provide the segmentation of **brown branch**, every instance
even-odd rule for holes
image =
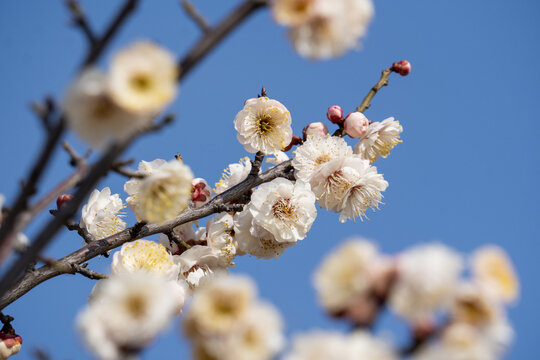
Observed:
[[[76,264],[72,264],[71,267],[72,265],[73,274],[77,273],[82,275],[92,280],[99,280],[106,279],[109,277],[108,276],[89,269],[87,269],[87,263],[86,263],[82,265]]]
[[[187,15],[197,24],[202,31],[206,33],[211,31],[211,28],[206,20],[200,13],[192,3],[186,0],[182,0],[181,3],[182,6]]]
[[[74,0],[66,0],[66,5],[71,12],[73,24],[80,28],[87,40],[91,48],[96,45],[97,39],[87,20],[85,15],[78,1]]]
[[[189,52],[179,63],[179,80],[183,79],[217,44],[248,17],[256,10],[268,4],[268,0],[246,0],[234,10],[220,23],[207,33],[193,46]]]
[[[188,209],[174,219],[162,224],[151,224],[139,223],[107,238],[95,241],[72,253],[56,261],[57,266],[45,265],[34,271],[25,273],[9,291],[3,291],[0,300],[0,310],[13,302],[41,283],[56,276],[70,272],[72,264],[81,264],[95,257],[103,254],[128,242],[155,234],[171,232],[177,226],[200,219],[223,210],[223,205],[240,198],[249,190],[261,184],[279,177],[294,178],[294,171],[290,159],[259,175],[248,178],[232,188],[213,198],[208,203],[201,207]],[[72,202],[75,198],[67,203],[65,209],[74,206]],[[63,208],[55,220],[60,218],[61,214],[65,213]],[[48,227],[53,225],[48,223]]]

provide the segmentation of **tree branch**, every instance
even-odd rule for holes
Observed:
[[[66,4],[72,15],[73,24],[80,28],[87,40],[91,48],[96,45],[97,39],[87,20],[83,11],[78,1],[74,0],[66,0]]]
[[[171,232],[177,226],[203,218],[212,214],[221,212],[224,205],[242,197],[245,192],[261,184],[279,177],[289,178],[294,177],[294,171],[290,159],[257,176],[247,178],[242,182],[212,199],[202,207],[194,209],[187,209],[176,218],[162,224],[151,224],[139,223],[107,238],[95,241],[72,253],[56,261],[57,266],[45,265],[34,271],[25,273],[9,291],[3,291],[0,300],[0,310],[13,302],[44,281],[66,273],[70,273],[72,264],[82,264],[125,243],[155,234]],[[66,204],[66,208],[73,205],[75,197]],[[64,208],[58,214],[64,213]]]
[[[181,3],[182,6],[187,15],[195,22],[204,33],[210,32],[211,28],[205,18],[201,15],[193,4],[187,0],[182,0]]]

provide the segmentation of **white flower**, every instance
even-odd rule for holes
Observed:
[[[130,196],[126,201],[139,220],[144,220],[156,223],[161,223],[174,218],[186,209],[191,198],[192,184],[193,174],[188,166],[182,164],[177,160],[173,160],[153,169],[146,177],[141,180],[130,180],[125,184],[124,189]]]
[[[203,337],[196,340],[199,346],[199,351],[203,350],[211,358],[223,360],[269,360],[274,358],[284,345],[283,328],[281,317],[274,307],[266,303],[255,303],[248,310],[246,316],[232,327],[230,331],[220,336],[215,336]],[[196,357],[200,359],[208,359],[208,357]]]
[[[117,53],[112,61],[108,85],[112,97],[116,103],[131,112],[142,114],[154,113],[160,111],[174,99],[177,93],[176,84],[178,72],[174,56],[168,51],[150,42],[146,41],[137,43]]]
[[[226,269],[226,265],[223,264],[222,256],[219,251],[208,246],[196,245],[184,251],[180,256],[175,256],[175,261],[180,265],[180,275],[191,289],[197,288],[203,281],[212,276],[214,276],[214,273]]]
[[[270,157],[266,159],[266,162],[274,165],[278,165],[288,160],[290,160],[289,159],[288,155],[284,152],[282,151],[280,151],[276,153],[275,152],[274,157]]]
[[[258,225],[272,234],[278,242],[295,242],[304,238],[309,230],[316,217],[317,213],[315,206],[315,195],[311,192],[309,184],[299,180],[295,183],[283,178],[277,178],[269,182],[261,185],[252,193],[251,200],[247,207],[253,216],[253,221]]]
[[[343,333],[324,331],[311,331],[311,332],[294,336],[292,346],[292,350],[284,356],[284,360],[346,360],[347,342],[347,338]]]
[[[126,202],[131,210],[136,214],[136,209],[138,205],[137,199],[138,197],[137,193],[140,192],[141,184],[143,179],[136,178],[132,178],[124,184],[124,191],[130,195],[126,200]],[[144,161],[140,161],[138,165],[138,173],[148,176],[157,171],[167,163],[167,161],[160,159],[156,159],[150,162]]]
[[[484,287],[492,293],[498,299],[506,303],[515,301],[518,297],[519,293],[519,282],[511,261],[508,257],[504,250],[496,246],[493,245],[480,248],[473,254],[472,261],[472,271],[475,279],[480,286]]]
[[[187,243],[191,243],[199,241],[201,236],[201,228],[196,231],[193,228],[193,222],[189,222],[173,228],[173,232],[179,241],[183,241]],[[164,234],[160,234],[158,237],[158,241],[169,250],[170,253],[174,255],[178,255],[182,253],[183,249],[180,248],[176,242],[171,240],[168,236]],[[206,230],[203,227],[202,230]]]
[[[178,278],[179,270],[179,266],[174,261],[172,255],[168,253],[166,249],[163,245],[147,240],[138,240],[123,244],[120,250],[114,253],[111,267],[114,274],[128,273],[143,271],[174,281]]]
[[[192,338],[204,337],[218,334],[226,334],[237,324],[245,319],[249,314],[249,310],[253,303],[256,295],[256,290],[254,284],[250,279],[238,276],[232,277],[216,276],[198,288],[190,308],[185,314],[184,319],[184,328],[187,335]]]
[[[12,356],[16,354],[20,351],[22,344],[22,339],[19,335],[0,332],[0,360],[5,360]],[[1,210],[1,204],[0,207]]]
[[[234,123],[238,140],[244,147],[247,152],[254,153],[261,150],[264,154],[274,154],[280,151],[290,143],[292,139],[291,117],[289,112],[285,106],[279,102],[265,97],[261,97],[247,100],[243,109],[235,116]]]
[[[372,163],[381,157],[386,158],[389,154],[390,150],[395,147],[399,143],[403,141],[400,140],[400,135],[403,130],[402,126],[391,117],[379,122],[374,122],[370,124],[365,135],[362,137],[354,148],[354,153],[359,155],[364,159],[368,160]]]
[[[300,146],[296,149],[293,161],[293,166],[295,169],[295,177],[306,182],[310,182],[315,172],[323,165],[335,159],[352,155],[352,148],[348,146],[344,139],[339,137],[327,136],[308,136],[307,140]]]
[[[372,335],[372,334],[366,331],[355,331],[347,338],[347,354],[346,359],[354,360],[361,359],[392,360],[398,359],[396,355],[389,343]]]
[[[319,2],[318,0],[275,0],[272,4],[272,8],[274,17],[277,22],[282,25],[294,26],[302,24],[309,20],[312,16],[316,14],[316,7]]]
[[[309,17],[300,18],[299,24],[290,29],[289,35],[297,52],[303,56],[314,59],[325,59],[340,56],[348,50],[358,47],[359,39],[365,35],[374,12],[372,0],[317,0],[313,10],[310,9]]]
[[[100,359],[123,359],[132,358],[122,349],[141,349],[167,326],[169,322],[178,312],[178,299],[184,296],[180,287],[175,286],[169,281],[151,274],[141,272],[118,274],[104,281],[92,302],[78,317],[77,321],[78,327],[88,345]]]
[[[206,229],[207,233],[206,238],[207,246],[215,250],[219,255],[222,267],[233,266],[232,260],[234,259],[236,252],[236,246],[234,238],[234,221],[232,216],[225,212],[216,215],[213,219],[208,220]]]
[[[241,159],[240,159],[239,163],[235,163],[231,164],[225,169],[219,182],[215,184],[215,188],[214,192],[217,194],[220,194],[238,184],[247,178],[251,170],[251,161],[246,157]]]
[[[137,115],[121,108],[111,99],[107,89],[107,77],[98,70],[92,68],[83,71],[69,89],[64,100],[63,106],[66,116],[67,125],[80,137],[93,147],[103,148],[114,140],[122,140],[150,122],[152,118],[145,115]]]
[[[401,254],[398,258],[398,276],[390,295],[390,306],[394,312],[403,317],[412,323],[431,319],[436,311],[445,309],[449,306],[455,291],[460,273],[463,267],[463,262],[461,256],[449,248],[441,244],[428,244],[415,247]]]
[[[378,258],[377,248],[372,243],[366,240],[361,239],[353,241],[349,241],[340,246],[337,250],[329,254],[318,268],[314,276],[314,283],[318,297],[324,308],[331,312],[338,312],[347,308],[349,304],[359,297],[364,296],[367,292],[369,288],[372,274],[370,274]]]
[[[124,207],[123,203],[118,193],[111,195],[111,191],[109,187],[105,187],[102,191],[95,189],[91,194],[87,204],[83,206],[80,223],[80,227],[85,229],[98,240],[112,235],[125,229],[127,223],[120,218],[125,216],[121,211]]]
[[[286,249],[295,244],[295,242],[278,242],[273,235],[253,221],[253,216],[249,210],[245,210],[234,215],[235,223],[234,227],[235,233],[235,239],[238,245],[237,254],[242,255],[248,253],[259,258],[267,259],[280,257]]]
[[[381,192],[386,190],[388,186],[388,182],[384,180],[382,175],[377,173],[376,167],[370,166],[368,161],[359,158],[355,156],[335,159],[321,166],[312,177],[311,182],[312,189],[319,201],[319,205],[324,208],[337,212],[341,212],[339,220],[344,223],[347,219],[354,219],[357,217],[363,218],[368,208],[377,209],[382,200],[382,196]]]

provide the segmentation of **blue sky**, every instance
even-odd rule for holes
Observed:
[[[370,221],[340,224],[337,215],[321,210],[307,238],[276,260],[238,259],[236,271],[254,276],[262,296],[276,305],[287,321],[287,335],[315,327],[343,329],[343,325],[326,318],[317,304],[311,282],[312,273],[326,253],[350,236],[359,235],[375,240],[383,251],[393,253],[418,243],[439,240],[466,254],[482,244],[495,243],[505,248],[515,262],[522,284],[521,300],[508,313],[518,335],[508,359],[530,359],[535,347],[540,289],[537,278],[538,269],[540,199],[537,136],[540,127],[536,112],[539,98],[540,71],[537,63],[540,53],[539,1],[444,1],[422,0],[413,1],[375,1],[376,14],[362,50],[328,62],[310,62],[296,55],[287,40],[285,29],[275,24],[265,9],[251,18],[209,56],[180,85],[179,97],[169,109],[178,115],[178,121],[164,132],[141,139],[125,154],[138,160],[169,159],[179,151],[196,175],[213,183],[219,179],[222,168],[247,155],[236,139],[232,121],[245,99],[255,96],[264,84],[270,96],[282,102],[291,112],[296,134],[311,121],[324,121],[327,107],[336,103],[351,112],[378,78],[381,70],[397,60],[406,59],[412,63],[412,74],[404,79],[394,74],[389,85],[377,95],[366,115],[377,122],[393,115],[404,125],[403,141],[388,158],[375,164],[390,184],[381,211],[370,215]],[[68,26],[68,14],[62,1],[12,0],[0,3],[0,106],[2,110],[0,152],[3,166],[0,189],[11,201],[21,180],[38,151],[44,135],[27,104],[50,94],[60,100],[86,49],[82,34]],[[25,341],[19,358],[28,359],[35,345],[48,350],[54,359],[89,359],[73,329],[73,317],[84,304],[93,282],[84,278],[67,275],[45,283],[5,310],[16,318],[14,325]],[[101,63],[104,68],[114,51],[138,39],[153,39],[180,55],[200,36],[197,28],[185,17],[177,1],[142,1],[139,10],[115,40]],[[188,358],[189,348],[179,337],[177,322],[142,358]],[[121,1],[82,1],[94,29],[102,29]],[[66,155],[58,151],[45,177],[41,193],[69,174]],[[195,5],[214,22],[240,1],[198,0]],[[46,252],[56,258],[81,246],[81,239],[65,231]],[[113,174],[100,184],[122,194],[123,179]],[[109,259],[100,258],[90,264],[99,271],[108,271]],[[392,318],[385,318],[380,327],[403,333],[403,326],[394,326]],[[83,153],[86,146],[70,134],[67,139]],[[26,231],[31,238],[39,227],[33,226]]]

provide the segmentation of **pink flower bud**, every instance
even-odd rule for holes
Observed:
[[[333,123],[338,124],[342,122],[343,122],[343,112],[342,108],[338,105],[333,105],[328,108],[327,115],[328,120],[329,120]]]
[[[306,140],[309,134],[310,135],[315,135],[324,136],[328,134],[328,129],[326,125],[324,123],[320,122],[313,122],[315,123],[311,123],[305,127],[304,126],[303,133],[303,139]]]
[[[349,113],[345,119],[344,123],[344,127],[345,131],[350,137],[355,138],[359,138],[365,135],[367,131],[369,125],[369,121],[362,112],[354,112],[353,113]]]
[[[196,178],[192,180],[192,199],[195,209],[205,204],[209,201],[211,196],[212,190],[204,179],[200,178]]]
[[[405,60],[401,60],[403,61],[396,62],[392,65],[392,69],[393,71],[398,73],[403,76],[405,76],[409,74],[411,70],[411,64],[407,61]]]
[[[20,350],[22,343],[22,338],[18,335],[14,333],[12,334],[10,333],[0,332],[0,359],[6,359],[11,356],[17,354]]]
[[[58,197],[56,202],[57,204],[57,209],[60,210],[61,210],[62,207],[66,205],[66,203],[72,199],[74,195],[70,194],[64,194],[59,196]]]

